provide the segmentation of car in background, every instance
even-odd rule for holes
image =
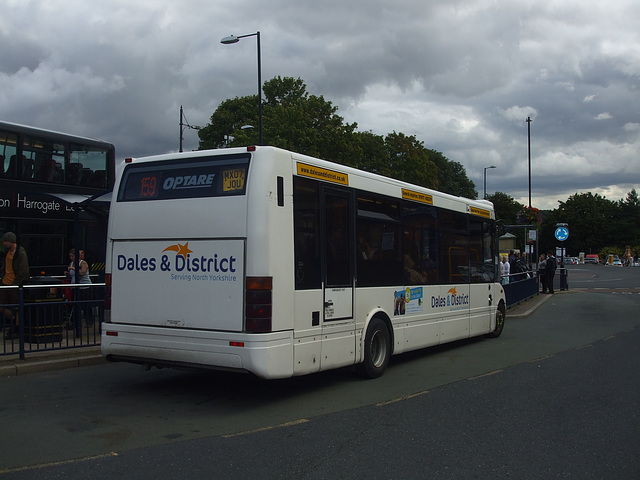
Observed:
[[[609,256],[605,265],[619,266],[623,266],[623,265],[618,255],[609,255]]]
[[[578,258],[576,257],[564,257],[564,264],[567,265],[577,265],[578,263]]]
[[[596,254],[589,254],[585,256],[584,264],[599,264],[599,256]]]

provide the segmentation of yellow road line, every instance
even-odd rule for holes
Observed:
[[[61,461],[53,462],[42,464],[13,468],[4,469],[0,470],[0,474],[20,472],[40,469],[49,467],[53,467],[65,465],[78,463],[82,462],[87,461],[118,456],[118,454],[114,452],[110,452],[110,453],[93,456]]]

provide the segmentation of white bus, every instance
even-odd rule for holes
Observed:
[[[479,335],[500,336],[505,320],[505,294],[499,282],[495,218],[492,203],[456,197],[362,171],[272,147],[246,147],[128,159],[119,166],[110,212],[106,274],[107,290],[106,320],[102,330],[102,352],[107,359],[161,367],[224,369],[249,372],[263,378],[285,378],[356,364],[365,376],[375,378],[383,374],[391,355]]]

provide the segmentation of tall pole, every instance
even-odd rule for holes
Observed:
[[[252,36],[256,36],[257,42],[257,53],[258,75],[258,117],[259,139],[259,145],[263,145],[262,126],[262,86],[261,63],[261,51],[260,32],[258,31],[255,33],[237,36],[233,35],[221,39],[221,44],[230,44],[237,43],[240,39]]]
[[[530,129],[531,119],[529,116],[526,121],[528,125],[528,172],[529,186],[528,190],[529,194],[529,208],[533,207],[532,206],[531,197],[531,150]]]
[[[184,130],[187,128],[196,130],[200,130],[202,127],[194,125],[190,125],[188,121],[185,117],[183,111],[183,107],[181,104],[180,111],[180,118],[179,125],[180,129],[179,136],[179,152],[182,153],[183,151],[183,140]]]
[[[486,199],[486,178],[487,172],[486,174],[487,169],[485,166],[484,171],[484,177],[483,194],[483,199]]]
[[[179,123],[180,127],[179,138],[179,152],[182,153],[183,151],[183,134],[184,130],[183,123],[183,107],[181,104],[180,111],[180,119]]]
[[[494,165],[490,165],[492,166],[484,167],[484,190],[483,199],[486,199],[486,183],[487,169],[492,169],[497,167]]]
[[[526,121],[528,125],[528,166],[529,188],[529,208],[531,209],[532,205],[531,196],[531,149],[530,132],[531,118],[528,116]],[[525,248],[526,250],[527,234],[527,228],[525,228]],[[529,264],[531,267],[531,256],[529,253]],[[537,249],[537,241],[536,242],[536,249]],[[537,250],[536,251],[536,256],[538,252]]]
[[[257,51],[258,73],[258,99],[259,133],[259,145],[262,146],[263,145],[262,114],[262,99],[261,101],[262,93],[261,66],[261,51],[260,32],[258,31],[256,32],[257,38]]]

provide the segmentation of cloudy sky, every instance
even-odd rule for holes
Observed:
[[[257,87],[256,37],[248,37],[233,45],[221,45],[222,37],[261,32],[263,82],[279,75],[303,78],[309,92],[331,101],[347,122],[358,122],[359,130],[384,135],[394,131],[416,136],[427,146],[462,164],[482,197],[484,167],[497,166],[487,172],[487,192],[501,191],[528,205],[528,145],[527,117],[531,117],[532,206],[554,209],[574,193],[595,192],[617,201],[634,188],[640,191],[640,3],[636,0],[392,0],[236,0],[230,3],[213,0],[4,0],[0,25],[0,116],[2,120],[104,139],[115,144],[119,158],[178,151],[181,104],[190,125],[205,125],[216,108],[224,99],[255,94]],[[184,150],[197,149],[197,132],[185,130]]]

